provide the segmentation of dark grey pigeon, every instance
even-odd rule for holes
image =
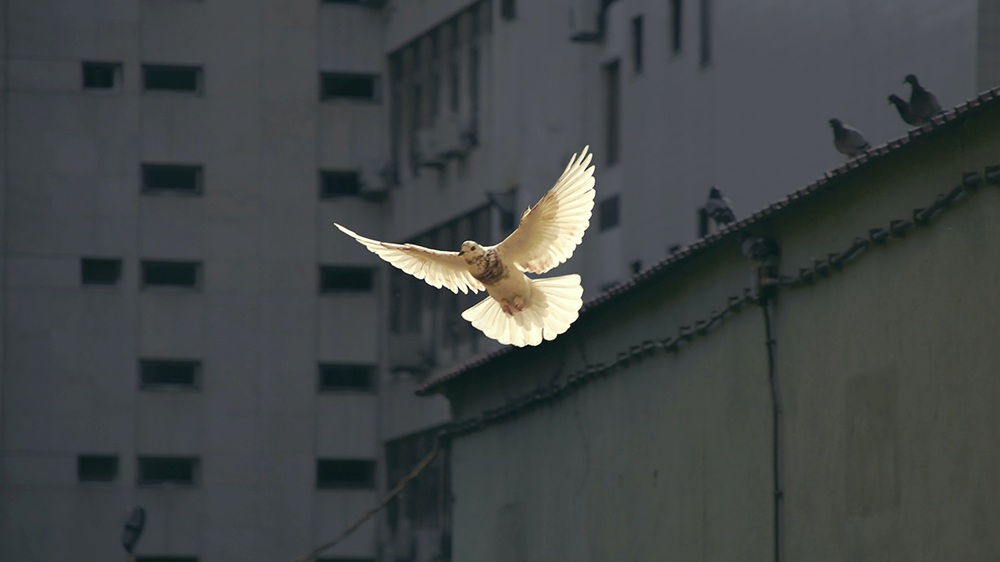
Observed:
[[[889,101],[892,105],[894,105],[903,120],[908,124],[914,126],[924,125],[925,121],[915,117],[911,111],[908,102],[894,94],[887,97]]]
[[[862,154],[870,148],[869,143],[860,132],[852,127],[843,124],[839,119],[833,118],[829,122],[834,132],[834,143],[837,150],[842,153],[849,156],[857,156]]]
[[[704,208],[709,217],[719,225],[723,225],[734,222],[736,218],[731,208],[731,204],[728,198],[724,197],[716,187],[712,187],[707,201]]]
[[[904,82],[911,84],[911,93],[909,101],[909,105],[911,113],[916,120],[920,120],[925,123],[930,121],[934,116],[942,112],[941,106],[935,95],[920,85],[916,76],[911,73],[905,77]]]

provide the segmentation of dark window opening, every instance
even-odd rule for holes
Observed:
[[[360,175],[358,171],[320,171],[321,198],[331,198],[341,196],[356,196],[361,194],[361,186]]]
[[[700,65],[703,67],[710,65],[712,61],[711,48],[711,11],[710,0],[700,0]]]
[[[395,177],[395,171],[400,168],[400,153],[402,145],[403,125],[403,70],[403,59],[402,52],[397,52],[389,56],[390,80],[389,94],[390,98],[390,109],[389,113],[390,129],[389,133],[391,162],[394,172],[392,180],[393,185],[398,184],[398,177]]]
[[[140,361],[140,387],[145,389],[154,388],[176,387],[193,389],[199,387],[201,365],[199,361],[193,360],[158,360],[146,359]]]
[[[186,287],[195,287],[199,286],[200,263],[194,262],[144,261],[141,265],[143,286]]]
[[[430,53],[429,70],[429,89],[430,117],[432,121],[438,116],[440,107],[441,87],[441,60],[440,35],[444,32],[438,28],[430,32],[429,39],[429,49]]]
[[[620,219],[620,198],[617,194],[600,202],[599,207],[599,230],[602,231],[610,229],[619,225]]]
[[[138,458],[138,484],[142,485],[165,484],[175,484],[192,485],[196,484],[198,460],[196,457],[170,457],[149,456]]]
[[[77,468],[78,480],[82,482],[109,482],[113,481],[117,478],[119,461],[117,455],[79,455],[77,458]]]
[[[121,63],[110,63],[82,62],[83,82],[83,89],[116,89],[121,71]]]
[[[507,20],[513,20],[516,16],[516,0],[501,0],[500,9],[500,14],[502,19]]]
[[[320,293],[330,293],[348,291],[372,291],[374,287],[374,269],[369,267],[351,266],[320,266]]]
[[[202,70],[199,66],[147,65],[143,65],[143,85],[146,90],[172,91],[179,92],[200,92]]]
[[[202,182],[203,170],[202,166],[196,165],[164,164],[142,164],[142,182],[144,192],[170,192],[186,194],[200,194],[202,190]]]
[[[81,282],[85,285],[113,285],[117,284],[121,277],[122,267],[122,260],[118,259],[92,258],[83,258],[81,261]]]
[[[480,84],[481,64],[480,39],[481,35],[480,28],[480,4],[477,3],[470,7],[469,12],[470,23],[469,32],[469,60],[468,79],[470,122],[470,133],[474,138],[478,138],[479,128],[480,96]]]
[[[375,367],[370,365],[334,364],[320,364],[319,369],[319,391],[362,391],[366,392],[374,390],[375,372]]]
[[[320,98],[324,100],[338,98],[372,100],[378,100],[377,89],[378,75],[368,74],[333,73],[321,73],[320,84]]]
[[[633,70],[637,73],[641,72],[643,63],[643,17],[640,15],[632,19],[632,54]]]
[[[605,144],[606,160],[609,165],[616,164],[619,158],[620,126],[620,79],[619,64],[617,60],[605,66],[604,72],[605,84]]]
[[[456,114],[459,110],[460,104],[460,40],[458,22],[457,18],[448,24],[449,48],[449,81],[448,85],[449,93],[449,106],[452,112]]]
[[[678,55],[682,50],[682,0],[670,0],[670,22],[671,30],[670,34],[671,52]]]
[[[328,460],[317,460],[316,478],[318,488],[375,488],[375,460]]]

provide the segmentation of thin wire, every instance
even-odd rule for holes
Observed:
[[[414,468],[409,474],[405,477],[376,505],[370,509],[333,539],[317,547],[308,553],[292,560],[291,562],[305,562],[316,559],[322,552],[334,546],[346,538],[379,512],[392,500],[406,489],[410,483],[429,467],[440,451],[442,439],[438,436],[432,449]]]

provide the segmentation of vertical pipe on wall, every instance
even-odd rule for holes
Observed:
[[[783,412],[779,381],[776,370],[776,343],[772,329],[772,300],[768,298],[762,298],[760,302],[763,311],[768,363],[768,373],[771,393],[772,409],[772,435],[773,439],[772,443],[774,514],[774,562],[781,562],[783,557],[784,520],[783,495]]]

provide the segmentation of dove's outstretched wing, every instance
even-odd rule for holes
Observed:
[[[589,145],[578,156],[574,155],[556,183],[539,201],[535,206],[525,211],[517,229],[496,247],[506,261],[513,263],[523,272],[544,273],[569,259],[581,241],[588,226],[594,205],[595,190],[594,167],[590,165],[592,154],[588,154]]]
[[[364,237],[340,225],[335,223],[340,230],[353,238],[387,262],[418,279],[422,279],[435,288],[446,288],[457,294],[460,291],[466,294],[470,291],[476,293],[486,288],[468,271],[465,261],[457,253],[431,249],[412,244],[398,244],[382,242]]]

